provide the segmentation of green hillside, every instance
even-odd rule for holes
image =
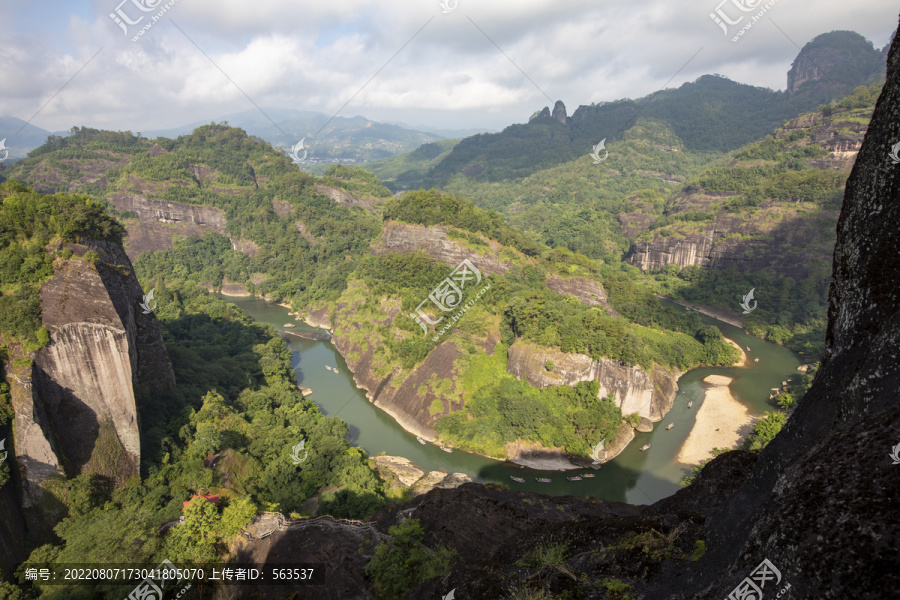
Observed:
[[[817,356],[822,350],[835,230],[844,188],[853,160],[842,156],[847,149],[857,147],[866,131],[881,84],[857,88],[842,101],[786,123],[772,134],[741,149],[727,166],[710,168],[687,182],[683,190],[668,200],[663,213],[635,238],[627,260],[634,264],[652,248],[671,247],[705,237],[723,246],[734,261],[752,266],[701,269],[694,265],[655,265],[642,280],[655,291],[679,299],[737,312],[739,299],[753,287],[760,307],[743,317],[745,328],[753,334]]]

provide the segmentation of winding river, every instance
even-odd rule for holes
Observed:
[[[582,471],[538,471],[455,450],[451,455],[430,444],[422,445],[387,414],[368,401],[363,390],[357,389],[346,363],[331,343],[287,336],[298,384],[313,390],[311,397],[326,415],[339,417],[349,425],[349,442],[363,448],[373,457],[383,451],[389,455],[406,457],[419,469],[466,473],[477,481],[501,483],[508,486],[546,494],[588,496],[639,504],[649,504],[675,493],[689,467],[674,460],[692,428],[706,385],[701,380],[711,374],[732,377],[731,392],[754,416],[776,408],[768,399],[772,388],[780,386],[782,381],[797,378],[801,362],[796,354],[784,347],[749,336],[742,329],[701,314],[703,322],[718,326],[726,337],[751,350],[749,357],[761,360],[746,367],[707,367],[691,370],[678,380],[679,391],[672,409],[661,424],[675,423],[673,429],[667,430],[657,423],[653,432],[638,433],[626,450],[594,472],[596,478],[573,482],[565,478]],[[282,332],[315,330],[291,317],[286,308],[252,297],[220,296],[243,309],[257,321],[270,324]],[[521,484],[509,480],[511,474],[527,480]],[[553,483],[537,483],[535,477],[551,478]],[[649,442],[651,448],[643,453],[638,449]],[[339,374],[327,369],[326,365],[339,368]],[[694,409],[687,409],[687,403],[693,399]],[[296,328],[284,328],[287,323],[296,323]]]

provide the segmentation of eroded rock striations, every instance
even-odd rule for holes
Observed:
[[[677,381],[682,373],[674,370],[670,371],[654,364],[649,374],[638,365],[630,366],[605,358],[598,361],[584,354],[564,353],[556,349],[541,347],[519,339],[509,347],[507,371],[520,379],[525,379],[534,386],[542,388],[552,385],[574,385],[581,381],[599,381],[600,387],[599,397],[604,397],[611,393],[615,396],[623,415],[637,414],[654,422],[661,420],[671,408],[678,390]],[[547,362],[552,363],[552,369],[546,369]]]
[[[47,480],[64,474],[70,478],[83,472],[103,474],[119,484],[138,472],[140,457],[139,406],[153,401],[154,395],[174,387],[174,375],[155,317],[142,311],[143,293],[122,247],[111,243],[93,242],[88,245],[67,244],[77,258],[56,261],[53,277],[46,281],[40,293],[43,322],[52,342],[35,353],[29,380],[14,385],[16,463],[21,470],[23,485],[23,506],[41,511]],[[82,258],[91,249],[101,257],[96,264]]]

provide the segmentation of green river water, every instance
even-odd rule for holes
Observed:
[[[780,386],[782,381],[798,378],[799,357],[787,348],[752,337],[739,328],[701,314],[704,322],[718,326],[725,336],[751,349],[749,367],[707,367],[691,370],[678,380],[679,389],[673,408],[651,433],[638,433],[626,450],[597,470],[560,471],[539,471],[455,450],[450,455],[432,444],[422,445],[386,413],[367,400],[364,390],[357,389],[346,363],[331,343],[289,336],[288,343],[293,355],[292,363],[298,384],[313,390],[312,398],[326,415],[339,417],[349,425],[349,442],[365,449],[372,457],[383,451],[390,455],[406,457],[420,469],[467,473],[477,481],[501,483],[510,487],[547,494],[588,496],[639,504],[649,504],[676,492],[689,467],[674,460],[693,426],[697,411],[704,398],[703,377],[714,374],[735,378],[730,387],[733,395],[755,415],[777,408],[768,399],[772,388]],[[252,297],[220,296],[243,309],[257,321],[273,325],[280,331],[315,330],[289,316],[286,308]],[[596,478],[573,482],[565,478],[583,472],[595,473]],[[525,484],[510,481],[510,474],[525,478]],[[535,476],[553,479],[549,484],[535,482]],[[638,449],[648,442],[652,447],[643,453]],[[326,369],[326,365],[339,368],[338,374]],[[296,328],[284,328],[287,323],[296,323]],[[688,410],[687,403],[692,400],[693,408]],[[674,422],[672,430],[663,427]]]

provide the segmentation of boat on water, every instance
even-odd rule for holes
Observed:
[[[688,408],[692,408],[693,402],[694,401],[689,401],[688,406]]]
[[[448,453],[452,453],[452,448],[450,448],[443,446],[439,446],[441,450],[442,450]]]
[[[751,351],[750,347],[748,345],[746,348],[747,351]]]
[[[754,359],[754,362],[759,362],[759,358],[758,357]]]
[[[674,423],[670,423],[666,428],[668,430],[670,430],[674,425]]]
[[[590,473],[586,473],[581,476],[584,478],[594,478],[595,476],[595,474]]]
[[[640,451],[645,451],[651,447],[650,444],[646,444],[640,448]]]
[[[510,479],[519,483],[525,483],[525,479],[520,477],[514,476],[510,476]]]
[[[421,444],[424,445],[427,443],[422,437],[418,436],[416,436],[417,441]]]
[[[581,481],[583,477],[579,476],[570,476],[566,478],[570,481]]]
[[[535,478],[536,481],[542,483],[550,483],[551,481],[551,479],[547,478]]]
[[[325,368],[330,371],[331,371],[331,367],[327,365],[325,365]]]

